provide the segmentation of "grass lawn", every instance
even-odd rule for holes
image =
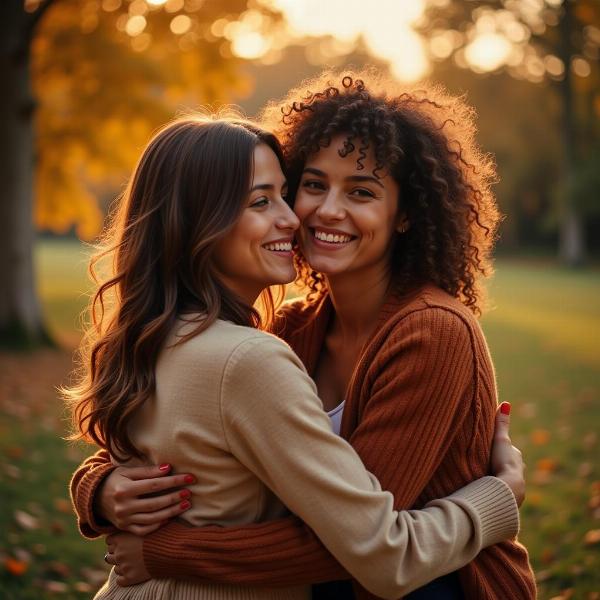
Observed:
[[[523,450],[528,466],[528,496],[522,511],[522,541],[528,546],[539,583],[541,600],[561,598],[600,600],[600,346],[600,272],[593,270],[565,271],[544,262],[499,261],[489,293],[494,307],[482,320],[495,363],[501,398],[513,402],[513,440]],[[65,435],[65,415],[54,389],[67,378],[71,363],[69,351],[44,350],[31,354],[0,354],[0,499],[0,599],[88,598],[105,576],[103,542],[87,542],[79,537],[71,514],[67,486],[71,471],[90,448],[67,444],[60,437]],[[82,247],[72,242],[44,241],[37,246],[39,284],[47,321],[55,337],[66,347],[73,347],[78,341],[78,316],[87,304],[86,258]]]

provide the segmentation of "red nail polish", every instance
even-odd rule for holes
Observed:
[[[184,482],[188,484],[191,484],[196,482],[195,477],[192,475],[186,475],[184,478]]]
[[[163,471],[164,472],[169,471],[171,467],[171,465],[167,463],[164,463],[159,466],[159,470]]]
[[[182,490],[181,490],[179,495],[180,495],[181,498],[186,499],[190,497],[191,495],[191,491],[186,489]]]
[[[510,415],[511,409],[511,404],[508,402],[503,402],[500,407],[501,414]]]
[[[188,500],[181,502],[180,507],[182,510],[186,510],[186,509],[190,508],[191,504]]]

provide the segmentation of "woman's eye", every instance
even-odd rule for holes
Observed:
[[[323,190],[325,187],[323,183],[319,181],[315,180],[306,180],[302,183],[302,187],[311,190]]]
[[[355,188],[355,189],[351,191],[351,195],[352,195],[365,198],[371,198],[375,197],[375,194],[371,191],[367,189],[363,188]]]
[[[260,208],[268,205],[270,201],[267,197],[261,197],[252,202],[250,206],[253,208]]]

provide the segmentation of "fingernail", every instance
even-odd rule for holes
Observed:
[[[159,470],[164,471],[169,471],[171,467],[172,466],[168,463],[164,463],[159,466]]]
[[[186,475],[184,478],[184,482],[190,484],[195,483],[195,477],[192,475]]]
[[[511,404],[508,402],[503,402],[500,407],[500,410],[502,414],[506,415],[510,415],[511,409]]]
[[[186,489],[180,491],[180,497],[185,499],[190,497],[191,495],[191,491]]]
[[[191,504],[188,500],[181,502],[180,507],[182,510],[186,510],[186,509],[190,508]]]

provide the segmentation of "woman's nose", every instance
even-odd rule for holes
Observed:
[[[316,214],[323,220],[342,220],[345,215],[345,210],[342,202],[334,190],[329,190],[323,201],[316,210]]]
[[[298,229],[300,223],[298,218],[291,208],[286,204],[288,203],[283,202],[276,223],[277,227],[281,229],[289,229],[294,231]]]

